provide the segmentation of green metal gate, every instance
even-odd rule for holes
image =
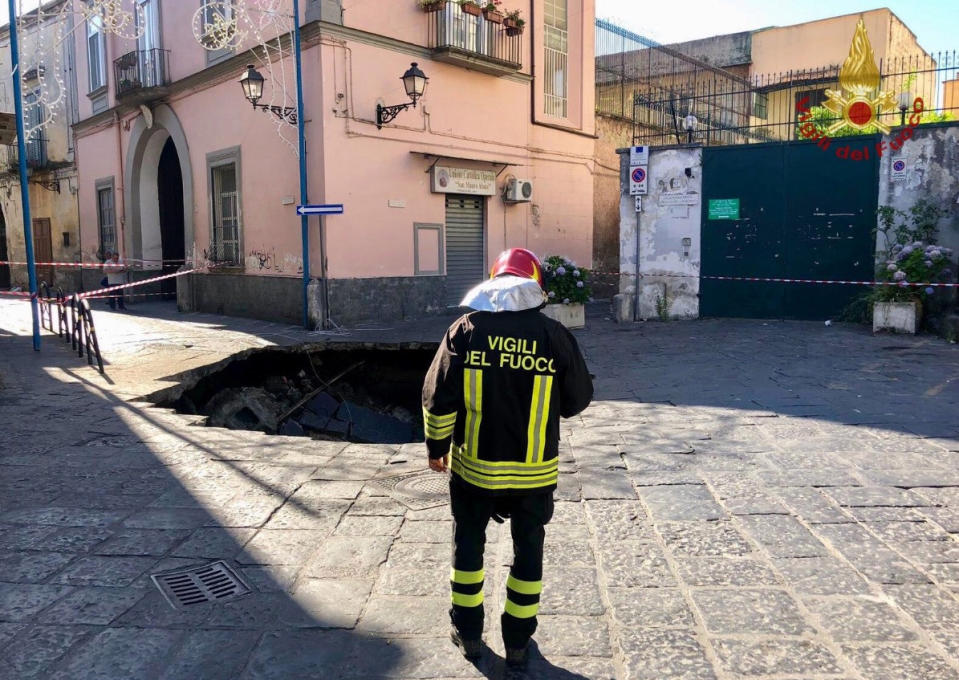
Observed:
[[[716,280],[708,277],[814,279],[819,280],[871,280],[874,273],[875,229],[878,194],[878,161],[874,152],[877,135],[832,140],[827,150],[808,142],[704,148],[703,153],[703,183],[701,316],[797,319],[822,319],[837,316],[864,288],[848,285]],[[858,160],[837,157],[835,151],[849,145],[852,150],[870,149],[869,157]],[[738,199],[739,215],[735,215],[735,203],[728,199]]]

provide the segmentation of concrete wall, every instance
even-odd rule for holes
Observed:
[[[737,66],[748,65],[752,60],[752,31],[746,31],[739,33],[720,35],[702,39],[666,45],[671,49],[714,66],[726,69]]]
[[[752,37],[752,73],[757,74],[771,74],[800,69],[816,69],[828,65],[841,65],[848,55],[858,20],[862,17],[877,60],[886,58],[887,54],[892,13],[886,8],[852,14],[788,26],[768,28],[755,32]]]
[[[940,222],[938,237],[940,244],[953,249],[954,263],[959,257],[959,123],[917,127],[913,138],[905,143],[900,152],[885,153],[880,162],[879,185],[879,206],[888,205],[905,212],[922,198],[932,201],[945,212]],[[893,162],[900,159],[907,163],[905,181],[893,181],[891,175]],[[880,240],[876,247],[880,249],[886,247]],[[891,137],[885,137],[886,144],[891,141]]]
[[[596,298],[607,298],[618,292],[618,275],[620,263],[620,207],[621,185],[620,159],[616,151],[632,144],[632,122],[623,119],[597,116],[597,135],[595,157],[596,168],[593,179],[594,206],[593,217],[593,268],[598,271],[593,278],[593,293]]]
[[[669,318],[696,319],[699,314],[699,278],[701,262],[701,247],[702,147],[695,146],[652,149],[648,169],[648,194],[642,198],[642,211],[636,214],[634,197],[628,195],[628,151],[622,153],[624,190],[621,200],[620,274],[620,294],[625,297],[634,313],[626,318],[643,319],[658,318],[657,301],[667,301]],[[637,226],[639,240],[638,269],[639,275],[638,304],[636,300],[637,246]],[[690,243],[688,253],[682,242],[687,237]]]

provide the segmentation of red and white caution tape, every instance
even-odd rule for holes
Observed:
[[[102,263],[98,262],[34,262],[35,266],[52,267],[78,268],[99,269],[110,266],[109,262]],[[119,263],[123,266],[134,264],[184,264],[186,260],[153,260],[129,259]],[[28,263],[24,261],[6,261],[0,260],[0,266],[5,265],[13,265],[26,266]]]
[[[177,277],[192,273],[196,270],[188,270],[150,278],[134,282],[112,286],[78,294],[78,298],[87,298],[99,295],[103,293],[131,288],[159,281]]]
[[[788,283],[852,285],[876,286],[915,287],[959,287],[959,283],[922,283],[878,281],[833,280],[801,279],[766,277],[744,277],[714,276],[706,275],[698,278],[711,280]],[[656,275],[643,275],[647,276],[658,276]]]

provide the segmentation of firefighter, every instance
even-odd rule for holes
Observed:
[[[461,305],[476,310],[461,317],[448,329],[426,377],[423,390],[424,421],[430,468],[441,473],[451,469],[450,491],[453,520],[451,639],[468,659],[477,659],[482,651],[485,530],[490,520],[510,519],[514,558],[507,581],[506,602],[500,621],[509,666],[526,666],[529,642],[536,629],[542,582],[544,527],[551,519],[558,472],[559,418],[576,416],[590,404],[593,392],[591,378],[573,335],[562,325],[539,312],[546,303],[542,265],[533,253],[516,247],[499,255],[488,279],[469,292]]]

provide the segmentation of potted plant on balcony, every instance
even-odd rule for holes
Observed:
[[[441,11],[445,10],[448,3],[447,0],[419,0],[419,4],[425,13],[429,13]]]
[[[487,21],[492,23],[501,24],[504,19],[504,15],[499,11],[499,7],[502,3],[502,0],[491,0],[487,2],[483,8],[483,14]]]
[[[520,14],[520,10],[513,10],[506,13],[503,22],[503,24],[506,29],[507,35],[511,36],[516,36],[523,33],[525,25],[525,21]]]
[[[463,12],[475,16],[481,16],[482,12],[482,8],[478,2],[473,0],[460,0],[459,4]]]
[[[590,300],[589,270],[578,266],[572,261],[562,256],[548,256],[544,262],[544,276],[548,301],[543,313],[570,328],[581,328],[585,326],[585,312],[584,303]]]

